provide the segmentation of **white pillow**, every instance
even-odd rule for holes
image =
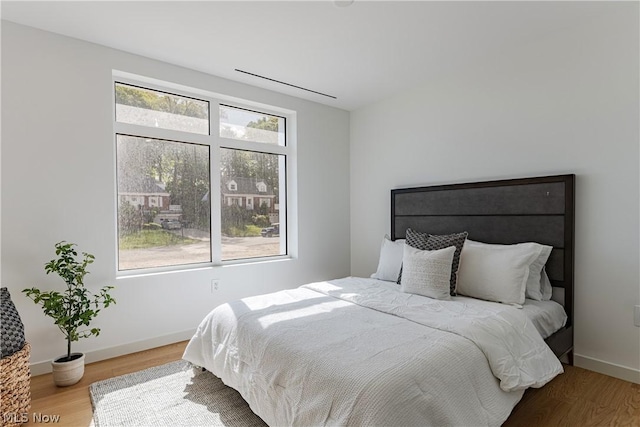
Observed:
[[[543,277],[542,272],[551,252],[552,248],[551,246],[542,245],[537,243],[531,243],[537,246],[539,252],[538,256],[530,266],[530,271],[526,286],[525,297],[539,301],[542,301],[544,297],[543,293],[544,289]]]
[[[466,240],[461,253],[460,266],[458,272],[458,283],[457,292],[463,295],[486,300],[510,304],[520,305],[524,303],[526,286],[530,271],[530,266],[540,255],[541,245],[534,243],[523,243],[511,245],[500,245],[488,244]]]
[[[446,300],[450,300],[450,282],[453,259],[456,247],[452,246],[443,249],[430,251],[417,249],[406,244],[404,246],[402,267],[403,271],[401,281],[401,290],[406,293],[411,293],[437,299]]]
[[[548,276],[546,272],[546,268],[543,268],[541,275],[541,285],[542,301],[547,301],[551,300],[552,296],[553,289]]]
[[[396,282],[402,265],[403,251],[405,239],[402,239],[391,241],[388,236],[385,236],[381,246],[378,267],[376,272],[369,277],[376,279]]]

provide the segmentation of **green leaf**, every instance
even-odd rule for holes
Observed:
[[[80,258],[74,244],[62,241],[55,244],[55,252],[57,257],[46,263],[44,269],[46,274],[55,273],[66,283],[66,290],[62,292],[54,291],[42,291],[35,287],[24,289],[22,292],[42,308],[44,314],[52,318],[69,343],[80,339],[99,335],[101,329],[95,328],[79,331],[80,326],[90,326],[92,321],[102,309],[115,302],[108,292],[115,288],[111,286],[105,286],[94,296],[84,285],[84,278],[89,272],[86,268],[95,261],[95,256],[82,251]]]

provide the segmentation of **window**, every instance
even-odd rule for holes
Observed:
[[[209,146],[134,136],[116,134],[118,190],[120,194],[132,193],[148,195],[150,202],[154,193],[162,193],[161,197],[168,197],[173,205],[173,212],[164,210],[152,203],[146,205],[141,202],[142,197],[131,197],[131,204],[126,200],[118,206],[119,258],[119,269],[124,270],[170,266],[211,261],[210,238],[210,211],[208,203],[202,201],[204,195],[208,193],[210,187],[209,164]]]
[[[209,103],[204,101],[124,84],[116,83],[116,121],[119,122],[201,134],[209,135]]]
[[[260,142],[269,144],[286,145],[285,130],[285,119],[281,117],[271,116],[266,114],[239,108],[235,108],[227,105],[221,105],[219,110],[220,114],[220,136],[239,140]]]
[[[260,205],[263,206],[263,205],[268,208],[272,207],[271,206],[271,199],[260,198]]]
[[[162,202],[162,197],[155,196],[151,196],[148,200],[149,200],[149,206],[152,207],[157,207],[161,208],[163,207]]]
[[[115,102],[114,136],[116,147],[118,258],[118,270],[167,269],[188,265],[212,265],[239,260],[287,255],[287,160],[292,154],[287,139],[286,114],[249,108],[245,105],[231,105],[212,94],[199,92],[195,95],[186,90],[174,90],[115,76],[114,80]]]
[[[221,214],[222,234],[228,237],[237,237],[233,239],[222,238],[222,260],[249,258],[258,253],[262,256],[283,255],[287,248],[277,239],[262,239],[262,230],[268,228],[274,223],[283,223],[280,210],[273,207],[271,200],[281,200],[280,194],[284,191],[281,184],[283,172],[285,168],[285,156],[281,155],[228,148],[220,148],[220,172],[223,182],[233,178],[237,185],[237,194],[243,197],[232,197],[233,204],[223,207]],[[255,238],[246,240],[248,244],[239,246],[236,239],[239,235],[250,232]],[[261,201],[268,201],[254,208],[251,200],[259,195]],[[260,194],[257,183],[263,183],[266,187],[264,192]]]

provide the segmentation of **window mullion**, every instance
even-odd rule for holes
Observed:
[[[207,135],[192,134],[183,132],[159,128],[155,128],[126,123],[116,122],[114,125],[115,134],[120,134],[144,137],[155,139],[176,141],[188,143],[193,143],[207,145],[211,142],[210,137]]]
[[[288,155],[290,151],[290,147],[262,143],[260,142],[238,140],[221,137],[219,137],[219,143],[222,148],[228,148],[249,151],[283,155]]]
[[[222,204],[220,190],[220,147],[219,126],[219,103],[215,100],[210,100],[211,109],[210,112],[210,133],[209,140],[211,145],[210,160],[211,174],[210,172],[211,204],[211,246],[212,262],[216,265],[221,264],[222,260],[221,209]]]

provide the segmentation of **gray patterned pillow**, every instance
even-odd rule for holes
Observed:
[[[446,248],[454,245],[456,248],[453,259],[451,272],[450,289],[450,296],[456,296],[456,287],[457,275],[460,259],[460,254],[465,241],[469,233],[465,232],[457,233],[446,235],[428,235],[426,243],[426,250],[437,250]]]
[[[410,228],[406,229],[406,237],[405,244],[417,249],[423,250],[427,250],[427,242],[429,234],[415,231]],[[401,266],[397,281],[397,284],[401,284],[402,272],[402,266]]]
[[[8,288],[4,287],[0,289],[0,349],[2,358],[12,355],[23,348],[25,343],[24,330],[23,324],[11,298]]]

